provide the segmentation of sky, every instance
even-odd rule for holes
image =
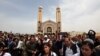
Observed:
[[[91,29],[95,30],[96,32],[100,32],[100,22],[99,24],[100,18],[100,0],[0,0],[0,30],[3,31],[18,33],[36,33],[37,31],[37,22],[38,10],[39,6],[42,6],[43,8],[43,21],[50,20],[48,19],[55,21],[56,21],[56,8],[59,7],[61,8],[61,26],[62,24],[61,29],[64,33],[64,31],[68,32],[73,31],[88,32]]]

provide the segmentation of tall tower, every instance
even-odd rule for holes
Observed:
[[[38,23],[37,32],[42,32],[42,7],[40,6],[38,10],[38,20],[37,25]]]
[[[57,27],[57,31],[58,33],[61,32],[61,12],[59,7],[57,7],[56,10],[56,19]]]

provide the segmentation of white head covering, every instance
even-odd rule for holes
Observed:
[[[47,35],[43,36],[46,38],[47,38]]]
[[[94,44],[94,41],[91,39],[88,38],[83,41],[88,41],[93,44]]]

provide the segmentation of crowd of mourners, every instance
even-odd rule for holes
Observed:
[[[48,35],[38,34],[32,34],[34,35],[28,34],[17,34],[5,32],[0,31],[0,56],[100,56],[100,37],[97,38],[96,35],[95,31],[91,30],[90,29],[88,33],[85,33],[81,35],[71,36],[69,35],[71,34],[67,34],[61,35],[56,33],[56,34],[49,35],[48,33]]]

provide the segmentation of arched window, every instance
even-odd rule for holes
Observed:
[[[47,33],[52,33],[52,28],[51,27],[47,27]]]

